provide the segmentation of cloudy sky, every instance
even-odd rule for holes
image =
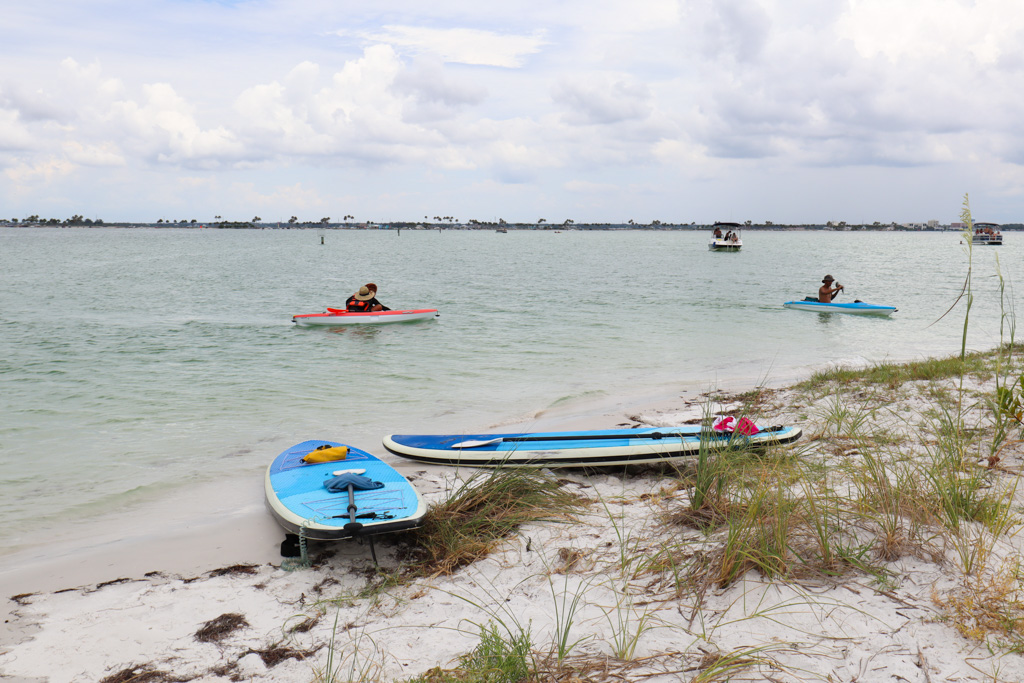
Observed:
[[[716,220],[793,222],[956,221],[967,192],[976,220],[1024,222],[1024,15],[1017,0],[520,0],[501,3],[431,0],[1,0],[5,52],[0,62],[0,218],[84,216],[108,221],[298,219],[414,220],[441,215],[467,220],[614,222],[708,222]]]

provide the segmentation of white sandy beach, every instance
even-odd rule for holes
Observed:
[[[450,668],[477,644],[482,624],[502,624],[527,628],[541,660],[558,640],[569,646],[560,676],[536,680],[627,680],[634,681],[725,680],[730,655],[737,658],[731,681],[1024,681],[1024,656],[964,637],[944,616],[936,597],[954,595],[965,582],[953,549],[907,554],[885,564],[888,581],[850,570],[839,577],[811,576],[789,581],[769,580],[752,570],[730,585],[696,593],[679,592],[667,576],[638,569],[671,537],[688,536],[699,547],[701,533],[664,524],[666,510],[686,499],[686,491],[667,488],[664,473],[582,473],[565,470],[557,473],[567,487],[595,501],[576,522],[531,524],[487,558],[455,573],[389,588],[373,597],[359,597],[375,577],[368,547],[359,543],[313,546],[314,568],[285,571],[275,550],[282,534],[268,514],[252,509],[220,524],[38,566],[4,574],[5,626],[0,635],[0,679],[7,681],[225,681],[404,680],[435,667]],[[802,456],[832,463],[859,455],[815,447],[829,398],[807,405],[791,390],[782,390],[766,407],[758,422],[803,426]],[[700,417],[707,407],[697,396],[626,412],[591,416],[590,427],[612,427],[618,424],[678,425]],[[443,499],[456,473],[453,469],[409,464],[402,470],[431,502]],[[1010,566],[1019,553],[1020,540],[1011,532],[993,543],[987,567]],[[196,635],[205,624],[232,614],[236,625],[220,640],[201,642]],[[381,540],[376,551],[382,567],[396,567],[396,548]],[[892,412],[880,417],[913,433],[918,420]],[[923,392],[900,395],[908,411],[924,412]],[[1021,466],[1019,454],[1007,452],[1001,463],[1009,472]],[[636,649],[627,657],[615,658],[634,640]],[[735,408],[729,403],[715,407],[725,413]]]

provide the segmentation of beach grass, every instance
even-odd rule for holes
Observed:
[[[959,377],[963,375],[992,376],[997,368],[1001,354],[1018,353],[1024,348],[1019,344],[1006,343],[995,355],[990,351],[978,351],[938,358],[925,359],[903,363],[888,362],[873,364],[865,368],[834,367],[816,371],[808,379],[796,384],[794,388],[813,394],[831,390],[835,387],[868,386],[878,386],[896,389],[909,382],[939,380]]]
[[[753,680],[762,671],[792,670],[791,652],[759,643],[740,648],[720,635],[749,624],[773,622],[787,611],[814,613],[850,608],[820,594],[827,586],[850,585],[897,597],[907,560],[937,565],[956,585],[934,593],[927,614],[993,653],[1024,653],[1024,570],[1008,548],[1022,522],[1017,473],[1007,466],[1020,458],[1021,424],[1010,415],[995,415],[994,379],[1017,371],[1017,347],[1004,343],[993,350],[933,364],[914,361],[878,374],[867,368],[859,380],[838,372],[822,384],[758,393],[758,412],[747,415],[759,424],[789,423],[793,414],[806,413],[805,438],[793,445],[748,448],[740,438],[726,445],[709,438],[692,460],[673,468],[574,475],[575,487],[552,472],[514,469],[481,470],[449,481],[447,491],[432,506],[422,527],[403,536],[397,567],[376,572],[375,585],[345,600],[350,606],[370,597],[366,610],[394,609],[431,591],[445,592],[476,614],[449,628],[478,639],[476,646],[409,679],[410,683],[573,680],[639,680],[658,671],[676,672],[684,680]],[[335,651],[333,679],[320,667],[317,680],[384,680],[385,665],[371,658],[353,662],[347,646]],[[714,601],[750,586],[779,586],[795,592],[783,602],[734,610]],[[532,559],[541,563],[517,575],[515,585],[492,583],[498,573]],[[545,616],[539,624],[512,606],[526,594]],[[663,642],[667,630],[676,649],[651,652],[648,641]],[[361,632],[359,625],[352,631],[367,642],[387,634]],[[1000,439],[1004,460],[992,462],[993,444]],[[665,617],[666,605],[679,617]],[[588,543],[591,534],[607,540]],[[999,380],[1008,391],[1014,381]]]
[[[567,521],[588,503],[585,499],[567,489],[552,475],[533,468],[481,470],[457,484],[441,502],[430,506],[421,526],[410,533],[407,539],[415,557],[415,573],[421,575],[449,574],[487,555],[526,524],[543,521]]]
[[[528,631],[510,636],[506,634],[493,622],[481,627],[479,644],[470,652],[460,657],[458,666],[447,670],[435,667],[416,677],[408,679],[408,683],[517,683],[530,680],[535,668],[532,655],[532,645]]]
[[[633,659],[644,636],[660,627],[653,613],[635,608],[646,603],[630,591],[630,581],[653,576],[671,600],[685,598],[696,604],[691,618],[701,621],[700,605],[711,590],[724,590],[751,573],[766,580],[800,584],[864,576],[883,592],[898,582],[893,564],[906,556],[957,567],[964,578],[963,588],[936,601],[944,616],[969,638],[984,633],[995,646],[1014,652],[1024,644],[1018,623],[1023,624],[1021,568],[993,573],[994,547],[1020,524],[1015,477],[996,478],[997,471],[972,462],[997,430],[991,406],[971,392],[992,378],[1016,347],[1003,345],[994,350],[935,363],[915,362],[878,371],[867,369],[858,380],[838,372],[817,389],[809,443],[770,448],[717,448],[709,441],[686,467],[679,467],[647,502],[661,511],[658,523],[630,529],[619,506],[637,501],[600,499],[618,544],[606,569],[614,578],[615,604],[604,612],[613,658]],[[556,666],[570,661],[586,636],[573,629],[593,587],[582,581],[572,587],[552,585],[552,595],[562,600],[556,606],[555,642],[546,656]],[[754,667],[767,663],[766,654],[751,649],[709,659],[693,680],[727,680],[735,668]],[[560,571],[600,571],[584,552],[560,554]],[[794,387],[790,398],[802,396],[808,387]]]

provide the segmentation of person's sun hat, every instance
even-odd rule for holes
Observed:
[[[833,282],[834,278],[830,275],[828,274],[823,278],[822,282],[824,283]]]
[[[362,286],[359,290],[354,296],[355,299],[359,301],[367,301],[375,297],[375,293],[366,286]]]

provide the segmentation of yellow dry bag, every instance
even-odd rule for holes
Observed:
[[[345,459],[349,449],[345,446],[332,447],[324,445],[312,451],[302,458],[303,463],[319,463],[336,461]]]

